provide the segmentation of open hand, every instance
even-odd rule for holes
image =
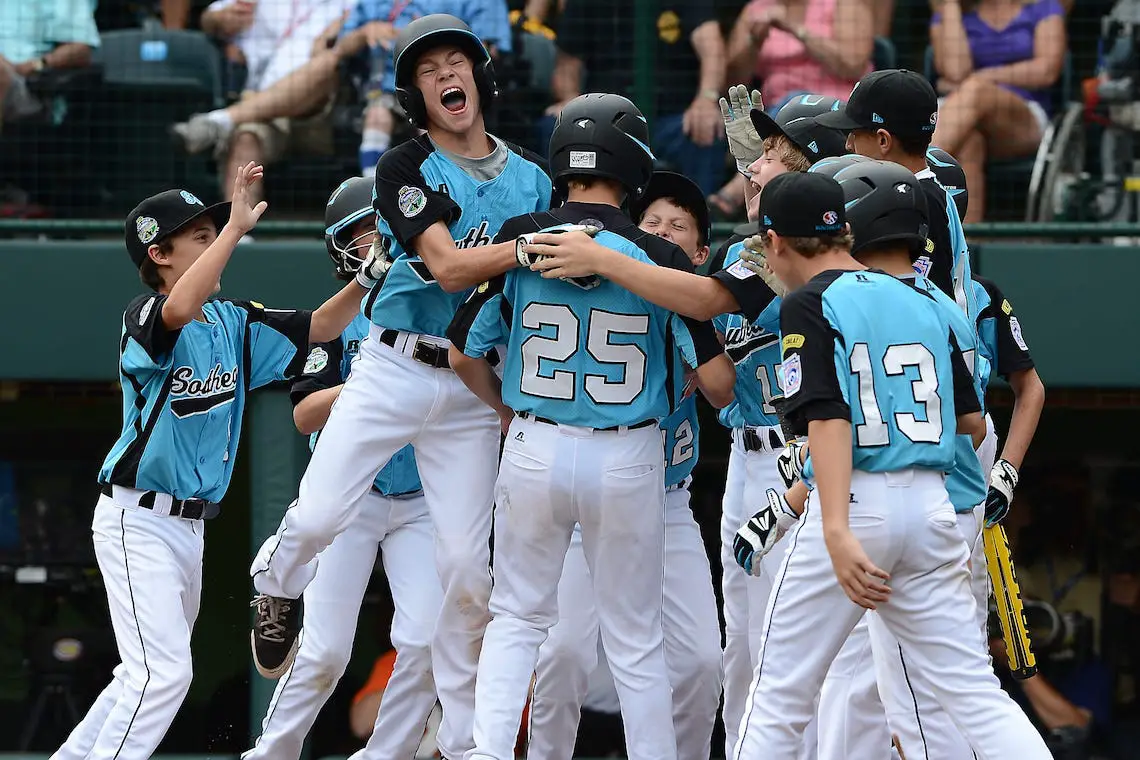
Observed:
[[[708,146],[724,136],[724,125],[722,117],[716,104],[711,100],[699,94],[683,114],[682,127],[684,134],[689,137],[692,142],[700,146]]]
[[[845,528],[832,534],[825,534],[826,543],[833,567],[840,584],[849,598],[861,607],[872,610],[876,609],[876,604],[888,602],[891,589],[886,584],[890,577],[888,573],[878,568],[867,556],[858,540],[849,529]]]
[[[728,139],[730,152],[736,160],[738,172],[748,177],[748,167],[764,154],[763,140],[759,136],[752,122],[750,114],[753,109],[763,110],[762,96],[759,90],[750,90],[744,85],[734,85],[729,88],[727,97],[720,98],[719,105],[725,133]]]
[[[234,227],[244,235],[254,228],[261,217],[267,209],[267,203],[263,200],[253,205],[250,187],[263,178],[264,166],[251,161],[239,168],[234,180],[231,211],[228,224]]]
[[[370,21],[361,28],[368,46],[372,48],[379,47],[389,50],[391,49],[398,33],[394,26],[390,23],[378,21]]]

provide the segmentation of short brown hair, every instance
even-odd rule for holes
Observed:
[[[790,139],[783,135],[774,135],[764,139],[763,146],[766,152],[770,150],[776,153],[782,164],[791,172],[805,173],[810,169],[812,164],[807,157]]]
[[[143,284],[156,292],[165,284],[157,264],[148,254],[139,267],[139,277]],[[173,244],[169,237],[158,242],[157,245],[163,254],[170,254],[173,249]]]
[[[837,248],[850,250],[853,244],[853,237],[850,232],[846,231],[835,235],[804,237],[782,236],[783,241],[798,254],[806,258],[811,258]],[[761,238],[765,246],[770,245],[768,236],[764,234]]]

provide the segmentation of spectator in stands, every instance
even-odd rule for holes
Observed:
[[[0,4],[0,131],[5,122],[13,122],[38,116],[44,112],[44,105],[28,88],[28,78],[48,71],[81,68],[90,65],[92,49],[99,45],[99,38],[94,19],[94,5],[88,0],[3,0]]]
[[[1034,156],[1049,124],[1054,105],[1049,91],[1061,75],[1067,43],[1064,6],[1057,0],[932,0],[931,42],[933,47],[937,90],[943,97],[932,143],[957,157],[965,172],[971,197],[965,222],[982,221],[985,211],[985,164],[988,159],[1009,159]]]
[[[654,111],[652,145],[656,156],[695,181],[707,194],[716,190],[726,173],[726,143],[718,102],[725,85],[725,45],[711,0],[660,0],[655,23],[656,46],[651,83],[654,89],[655,104],[640,103],[643,111]],[[557,115],[565,103],[586,91],[634,94],[635,53],[635,3],[625,0],[569,0],[558,21],[558,56],[551,88],[556,102],[547,109],[547,117],[540,122],[538,143],[544,153]]]
[[[175,125],[173,131],[191,153],[201,152],[228,140],[235,124],[276,122],[307,116],[328,109],[336,95],[340,63],[356,61],[369,50],[369,60],[361,67],[368,71],[375,64],[376,79],[370,87],[376,96],[368,99],[360,153],[362,174],[367,176],[374,172],[376,161],[387,147],[395,125],[391,53],[391,46],[399,30],[413,19],[434,13],[449,13],[462,19],[485,41],[494,56],[498,50],[510,50],[510,33],[504,0],[361,0],[350,11],[342,27],[339,19],[328,27],[313,43],[311,58],[272,85],[225,108],[193,116],[189,121]]]
[[[751,0],[739,16],[728,41],[728,75],[731,82],[754,82],[761,87],[766,111],[774,113],[794,96],[809,93],[845,99],[859,79],[872,71],[877,0]],[[744,177],[736,176],[708,200],[726,217],[738,215],[742,208]]]
[[[879,0],[873,4],[874,24],[874,33],[876,37],[890,38],[891,30],[893,23],[895,0]]]
[[[244,63],[247,74],[243,89],[243,99],[283,81],[320,51],[326,40],[335,35],[350,7],[351,0],[296,0],[286,3],[269,0],[214,0],[201,16],[203,31],[227,44],[226,57]],[[183,138],[190,153],[213,147],[225,170],[220,176],[222,193],[233,186],[233,173],[248,162],[267,164],[280,160],[288,150],[316,153],[330,153],[332,148],[330,120],[331,94],[326,92],[323,97],[308,102],[305,110],[268,118],[228,119],[223,111],[192,118],[190,122],[174,126],[175,134]]]

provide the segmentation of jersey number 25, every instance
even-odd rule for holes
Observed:
[[[543,374],[542,362],[565,362],[579,351],[579,319],[567,305],[531,303],[522,312],[522,327],[531,330],[541,330],[545,327],[553,327],[553,336],[531,335],[522,342],[521,391],[528,395],[569,401],[575,398],[577,379],[574,371],[557,369]],[[647,357],[642,348],[634,343],[614,343],[611,338],[616,335],[643,336],[648,334],[649,315],[631,315],[592,309],[589,314],[585,350],[597,363],[621,367],[621,380],[612,381],[602,374],[586,374],[583,381],[584,390],[595,404],[624,404],[632,402],[644,389]]]

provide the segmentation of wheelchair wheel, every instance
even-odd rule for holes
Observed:
[[[1027,213],[1027,222],[1050,222],[1065,212],[1070,192],[1081,179],[1084,170],[1085,148],[1083,124],[1083,107],[1079,104],[1074,103],[1068,105],[1052,130],[1048,130],[1039,150],[1032,175]]]

